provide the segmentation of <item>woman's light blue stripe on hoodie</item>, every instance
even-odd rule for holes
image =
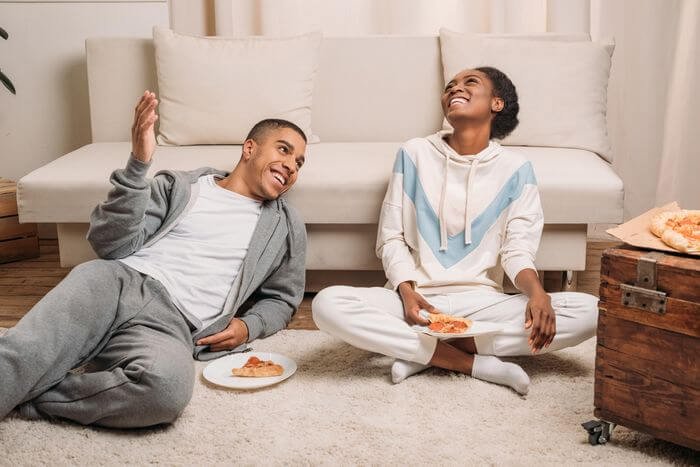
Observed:
[[[414,204],[416,212],[416,217],[420,234],[444,268],[449,268],[457,263],[478,247],[486,233],[513,201],[520,196],[526,184],[537,185],[532,165],[529,161],[523,164],[507,181],[496,196],[481,214],[472,221],[472,242],[466,246],[464,242],[464,231],[448,237],[448,251],[439,251],[440,243],[440,234],[438,217],[429,202],[426,194],[418,177],[416,166],[402,147],[395,161],[393,172],[403,174],[403,183],[404,191]]]

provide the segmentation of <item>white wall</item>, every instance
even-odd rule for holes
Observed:
[[[0,177],[16,179],[62,155],[90,142],[90,135],[84,45],[85,38],[93,36],[150,36],[153,24],[169,25],[167,0],[141,1],[43,1],[0,1],[0,24],[11,36],[8,41],[0,40],[0,67],[15,83],[19,95],[14,96],[0,87]],[[630,218],[654,206],[668,90],[668,73],[672,66],[681,0],[590,0],[590,29],[594,38],[614,36],[617,43],[610,82],[608,123],[614,151],[614,166],[625,182],[625,218]],[[587,1],[555,0],[522,2],[518,0],[473,0],[475,9],[470,17],[443,15],[458,6],[458,0],[444,0],[439,14],[428,0],[284,0],[283,5],[296,5],[296,17],[291,17],[279,8],[281,0],[230,0],[230,7],[220,15],[193,15],[193,11],[210,11],[214,3],[226,6],[227,1],[199,0],[169,0],[180,7],[181,15],[173,17],[173,23],[191,23],[212,33],[220,28],[240,33],[295,32],[289,29],[318,20],[318,16],[309,14],[309,6],[325,11],[323,18],[330,22],[325,29],[338,34],[418,32],[429,33],[442,24],[461,30],[499,29],[492,19],[500,17],[509,24],[500,30],[560,29],[549,24],[555,19],[568,30],[587,26],[560,20],[586,17]],[[547,18],[547,24],[529,25],[519,9],[545,5],[552,11],[531,17]],[[279,12],[263,20],[250,13],[256,8]],[[366,12],[364,16],[348,15],[348,10]],[[402,29],[404,24],[413,25],[413,29]],[[235,7],[238,15],[228,11]]]
[[[15,180],[64,154],[90,142],[88,97],[84,42],[87,37],[100,36],[150,36],[152,25],[169,25],[167,1],[87,2],[32,2],[28,1],[10,2],[0,0],[0,25],[10,34],[9,41],[0,40],[0,67],[12,80],[18,93],[15,97],[0,86],[0,176]]]

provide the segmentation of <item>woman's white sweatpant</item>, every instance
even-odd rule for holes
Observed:
[[[397,292],[386,288],[363,288],[344,286],[333,286],[320,291],[313,300],[312,307],[313,318],[318,328],[356,347],[400,359],[426,364],[431,360],[438,341],[436,337],[414,331],[405,320],[402,302]],[[526,304],[529,298],[523,294],[509,295],[496,292],[470,291],[470,292],[425,296],[426,300],[443,313],[468,318],[474,321],[485,321],[505,324],[504,329],[497,333],[474,337],[478,354],[501,356],[532,355],[527,341],[531,330],[524,328]],[[539,353],[545,353],[576,345],[595,335],[598,314],[597,297],[588,294],[573,292],[550,293],[553,308],[556,314],[556,335],[550,346]]]

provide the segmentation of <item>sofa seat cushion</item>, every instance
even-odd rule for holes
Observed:
[[[321,143],[308,146],[307,159],[296,185],[288,195],[290,201],[300,212],[308,224],[376,224],[399,143],[372,142],[368,143]],[[87,222],[94,206],[105,198],[110,188],[109,177],[113,170],[124,166],[130,151],[130,142],[89,144],[61,157],[23,177],[18,184],[18,203],[21,222],[57,222],[62,223]],[[533,164],[540,189],[546,224],[618,223],[622,220],[623,184],[610,165],[592,152],[576,149],[517,147]],[[231,171],[240,157],[240,146],[232,145],[158,147],[148,176],[166,168],[184,170],[205,166]]]

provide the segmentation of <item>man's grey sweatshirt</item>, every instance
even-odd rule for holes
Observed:
[[[204,329],[197,330],[193,336],[193,341],[224,330],[235,316],[242,319],[248,328],[249,342],[260,337],[267,337],[286,327],[303,297],[305,276],[306,233],[304,224],[297,212],[282,198],[264,203],[242,267],[225,301],[222,316]],[[145,176],[151,164],[142,162],[131,155],[124,169],[115,170],[110,177],[112,187],[106,201],[99,204],[92,212],[87,239],[99,257],[105,259],[120,259],[154,243],[172,229],[194,204],[198,195],[197,178],[210,173],[227,177],[228,173],[207,167],[189,171],[163,170],[149,180]],[[230,352],[210,352],[207,346],[195,346],[194,357],[202,361],[217,358]],[[242,344],[232,352],[248,349],[247,344]],[[252,307],[242,306],[252,302]],[[180,310],[187,316],[187,310]]]

